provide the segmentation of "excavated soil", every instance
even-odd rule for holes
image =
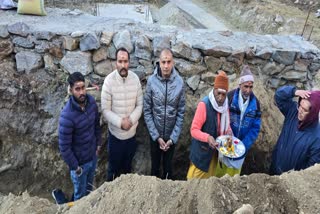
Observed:
[[[134,175],[134,174],[122,176],[111,183],[105,183],[86,197],[76,202],[72,208],[67,205],[58,206],[51,203],[47,200],[36,197],[31,197],[26,192],[19,196],[15,196],[11,194],[7,196],[0,196],[0,213],[12,214],[25,213],[65,213],[69,214],[86,213],[218,213],[232,213],[241,207],[245,204],[250,204],[253,208],[255,213],[288,213],[292,214],[297,213],[319,213],[320,209],[318,205],[320,198],[320,191],[318,187],[320,180],[320,164],[303,171],[287,173],[280,176],[270,176],[263,174],[253,174],[249,176],[237,176],[233,177],[225,176],[222,179],[212,178],[204,180],[178,181],[160,180],[154,177]]]

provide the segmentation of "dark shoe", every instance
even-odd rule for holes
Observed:
[[[63,204],[68,202],[67,197],[66,199],[65,195],[61,189],[55,189],[52,191],[52,195],[55,200],[57,204]]]

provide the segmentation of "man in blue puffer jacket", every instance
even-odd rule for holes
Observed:
[[[278,175],[291,170],[301,170],[310,167],[316,163],[320,163],[320,127],[319,120],[320,98],[320,91],[314,91],[298,90],[293,86],[283,86],[276,91],[275,96],[275,101],[277,106],[285,118],[283,127],[276,145],[273,151],[270,172],[273,175]],[[292,99],[297,96],[299,99],[298,103]]]
[[[165,49],[161,51],[160,57],[160,61],[155,70],[154,74],[148,79],[144,100],[144,117],[151,139],[151,158],[152,164],[151,171],[151,175],[163,178],[172,179],[172,160],[175,146],[177,142],[182,129],[185,109],[185,99],[184,84],[183,80],[175,69],[173,55],[171,49]],[[160,174],[160,167],[161,157],[163,160],[163,171],[161,176]]]
[[[254,82],[254,78],[252,74],[248,65],[244,65],[240,75],[239,82],[239,87],[233,90],[228,93],[229,106],[230,116],[230,123],[234,136],[240,139],[244,144],[246,148],[246,154],[256,140],[258,136],[260,130],[261,122],[261,116],[260,103],[259,101],[252,91]],[[228,167],[233,169],[236,173],[233,174],[240,174],[241,170],[245,158],[245,154],[244,156],[225,163]]]
[[[95,172],[97,160],[97,154],[101,145],[101,132],[98,108],[94,98],[86,93],[85,79],[81,73],[75,72],[68,77],[68,81],[70,86],[70,93],[72,94],[61,112],[59,123],[59,147],[62,157],[69,167],[72,181],[74,186],[74,200],[77,200],[86,195],[92,190],[92,188]]]

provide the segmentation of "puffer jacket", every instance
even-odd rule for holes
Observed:
[[[160,68],[158,63],[153,75],[149,77],[146,88],[144,99],[144,118],[151,137],[154,142],[160,137],[166,141],[170,139],[176,144],[182,129],[185,109],[185,92],[183,79],[179,75],[177,71],[173,68],[170,78],[166,79],[162,78]]]
[[[133,137],[136,133],[139,118],[141,117],[143,105],[143,98],[141,86],[139,78],[135,73],[129,70],[126,78],[121,77],[117,70],[115,70],[105,78],[104,83],[102,88],[101,99],[101,107],[104,118],[108,123],[108,127],[111,133],[117,138],[121,140],[125,140]],[[129,130],[125,130],[121,129],[121,123],[123,117],[129,117],[133,125]]]
[[[87,102],[84,110],[82,110],[78,103],[77,103],[72,95],[69,100],[66,104],[61,113],[59,121],[59,148],[62,157],[72,171],[78,168],[77,167],[82,165],[94,159],[96,154],[97,145],[101,145],[101,136],[100,119],[97,105],[93,97],[87,94]]]
[[[241,114],[239,103],[239,93],[240,89],[238,88],[229,92],[228,93],[229,106],[230,116],[230,124],[234,135],[241,140],[244,144],[246,148],[246,153],[250,149],[252,145],[256,140],[258,136],[260,130],[261,124],[261,114],[260,105],[259,101],[253,93],[250,94],[250,98],[248,107],[246,109],[242,120],[240,120]]]

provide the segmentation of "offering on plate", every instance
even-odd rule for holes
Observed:
[[[223,155],[230,158],[237,158],[243,156],[245,153],[245,147],[243,143],[237,138],[233,136],[225,135],[221,136],[220,136],[215,140],[217,141],[219,145],[218,147],[218,151]]]

